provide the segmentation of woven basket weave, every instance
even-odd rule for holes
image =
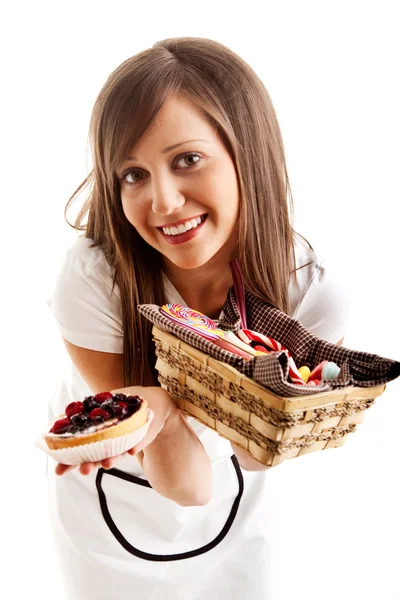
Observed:
[[[220,435],[241,447],[258,461],[267,466],[274,466],[288,459],[310,452],[343,445],[348,435],[356,430],[357,424],[363,421],[364,413],[385,390],[386,385],[367,388],[349,387],[317,394],[291,398],[280,397],[240,373],[234,368],[211,357],[174,336],[153,326],[153,333],[157,357],[156,367],[160,384],[174,397],[180,410],[213,429]]]

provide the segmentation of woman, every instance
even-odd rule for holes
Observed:
[[[135,311],[138,304],[178,302],[218,319],[232,281],[228,262],[238,257],[248,290],[294,317],[318,336],[335,343],[343,337],[346,308],[339,292],[310,246],[292,228],[290,217],[291,198],[280,131],[269,95],[251,68],[234,53],[214,41],[192,38],[166,40],[126,61],[111,74],[95,102],[91,123],[93,170],[69,201],[87,184],[91,190],[74,226],[84,232],[66,255],[51,303],[71,360],[71,371],[51,405],[51,416],[57,416],[69,402],[96,392],[126,388],[145,397],[156,415],[143,442],[123,456],[74,469],[60,464],[55,469],[59,477],[50,476],[51,515],[68,596],[75,599],[148,598],[269,599],[269,566],[268,530],[265,518],[268,479],[265,467],[205,426],[181,414],[168,394],[157,387],[150,324]]]

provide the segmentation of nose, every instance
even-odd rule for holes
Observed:
[[[168,215],[173,213],[185,204],[185,197],[182,193],[172,181],[163,179],[165,180],[153,181],[152,190],[152,211],[157,214],[164,215]]]

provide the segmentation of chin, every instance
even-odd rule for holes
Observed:
[[[177,267],[184,270],[191,270],[199,268],[206,264],[208,260],[204,261],[200,261],[196,260],[190,261],[185,260],[181,261],[170,261]]]
[[[211,260],[212,256],[207,255],[205,256],[197,256],[191,257],[187,255],[186,256],[182,255],[181,257],[166,257],[169,261],[177,267],[184,270],[190,270],[199,268],[205,265]]]

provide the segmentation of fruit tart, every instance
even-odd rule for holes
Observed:
[[[37,445],[55,459],[66,464],[78,464],[82,462],[98,461],[122,453],[138,444],[145,437],[153,415],[152,411],[148,409],[146,400],[136,395],[126,395],[122,393],[103,392],[95,395],[85,397],[83,401],[72,402],[66,406],[65,413],[49,425],[47,430],[42,436],[41,442],[45,441],[46,447],[38,442]]]

